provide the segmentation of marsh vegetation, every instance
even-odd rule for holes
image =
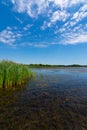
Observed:
[[[32,77],[32,73],[27,66],[20,64],[15,63],[11,61],[1,61],[0,64],[0,88],[10,88],[23,85],[23,84],[27,82],[29,78],[30,79]]]

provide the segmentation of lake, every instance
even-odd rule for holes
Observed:
[[[36,79],[32,79],[24,88],[21,88],[17,90],[12,91],[6,90],[0,90],[0,130],[87,130],[87,68],[58,68],[60,69],[54,68],[50,68],[52,69],[30,69],[35,72],[36,72]]]

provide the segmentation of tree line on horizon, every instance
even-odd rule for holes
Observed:
[[[67,65],[55,65],[43,64],[30,64],[27,66],[32,67],[87,67],[87,65],[81,65],[77,64]]]

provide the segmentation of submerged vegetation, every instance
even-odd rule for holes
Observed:
[[[16,86],[20,86],[27,82],[29,78],[30,79],[31,78],[33,74],[29,69],[27,66],[20,64],[15,63],[11,61],[1,61],[0,64],[0,88],[8,88]]]

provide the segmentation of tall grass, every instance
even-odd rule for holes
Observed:
[[[32,73],[27,66],[20,64],[15,63],[10,61],[1,61],[0,64],[0,88],[7,88],[16,86],[20,86],[24,84],[25,82],[26,84],[26,81],[32,77]]]

